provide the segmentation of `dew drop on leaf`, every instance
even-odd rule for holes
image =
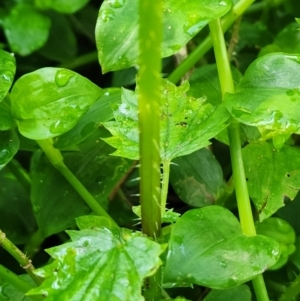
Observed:
[[[220,261],[220,266],[224,268],[227,267],[227,266],[226,262],[222,261]]]
[[[121,8],[123,5],[125,0],[109,0],[109,2],[108,2],[111,7],[116,8]]]
[[[101,10],[99,13],[99,17],[105,22],[107,22],[114,19],[115,15],[115,14],[112,10],[108,9],[103,9],[105,10]]]
[[[226,1],[221,1],[220,0],[219,5],[224,6],[226,5]]]
[[[66,69],[60,69],[60,70],[56,72],[55,79],[55,81],[58,87],[63,87],[67,85],[70,80],[74,75],[74,73]]]

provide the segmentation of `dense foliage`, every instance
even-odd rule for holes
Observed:
[[[300,194],[300,154],[299,145],[300,121],[300,2],[296,0],[158,0],[154,1],[132,0],[49,0],[2,0],[0,10],[0,300],[95,301],[160,301],[164,300],[191,301],[273,300],[284,301],[300,300]]]

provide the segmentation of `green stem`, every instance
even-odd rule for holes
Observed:
[[[176,84],[186,72],[193,67],[196,63],[212,46],[212,40],[210,36],[209,36],[192,52],[191,52],[187,58],[169,75],[168,80]],[[232,9],[222,20],[222,32],[226,32],[239,16],[241,16],[247,9],[255,0],[240,0]]]
[[[296,300],[296,298],[300,293],[300,276],[299,274],[296,278],[286,290],[281,296],[279,299],[279,301],[291,301]]]
[[[166,207],[166,203],[167,199],[169,182],[170,170],[170,160],[164,160],[163,163],[163,176],[162,180],[161,199],[161,213],[162,215],[165,213]]]
[[[139,56],[138,60],[139,66],[139,70],[137,79],[138,93],[138,119],[139,123],[140,171],[140,193],[142,224],[143,232],[156,240],[160,236],[161,228],[160,182],[160,114],[161,92],[161,48],[163,24],[162,22],[163,0],[149,1],[139,0]],[[161,299],[161,270],[158,270],[156,274],[145,281],[145,286],[144,296],[147,301],[155,301]]]
[[[139,7],[140,24],[139,29],[139,65],[140,67],[138,75],[138,94],[140,141],[140,187],[141,203],[142,225],[144,233],[154,238],[158,237],[160,232],[161,222],[160,193],[160,154],[159,150],[160,126],[160,108],[161,80],[160,75],[161,69],[160,46],[162,39],[162,0],[152,1],[139,0]]]
[[[93,63],[98,61],[98,52],[95,51],[95,52],[88,53],[78,57],[73,60],[69,62],[62,63],[62,64],[57,67],[61,68],[72,69],[72,70],[88,64]]]
[[[35,287],[33,286],[12,272],[6,268],[4,266],[0,265],[0,279],[2,279],[6,281],[8,283],[13,286],[18,290],[24,293],[25,294],[26,293],[33,288]],[[39,296],[27,296],[27,298],[35,301],[39,301],[45,299]]]
[[[21,266],[29,275],[35,282],[38,286],[42,283],[42,279],[36,275],[33,272],[35,268],[32,264],[31,260],[23,253],[6,237],[5,233],[0,230],[0,245],[10,254],[18,261]]]
[[[62,154],[58,149],[54,148],[52,139],[46,139],[44,140],[38,140],[37,142],[45,153],[51,163],[67,180],[78,193],[95,214],[108,218],[114,227],[119,227],[116,223],[102,207],[76,177],[68,168],[64,163]]]
[[[239,124],[234,122],[228,127],[228,133],[232,166],[237,202],[241,226],[244,234],[250,236],[256,235],[256,232],[251,207],[248,191],[243,163],[240,137]],[[210,22],[209,27],[210,25],[211,36],[213,43],[220,82],[223,98],[226,93],[234,93],[234,86],[224,38],[220,20],[217,19]],[[253,281],[254,290],[258,301],[269,301],[267,292],[263,277],[262,275],[258,275]]]
[[[28,174],[18,161],[17,161],[14,159],[7,164],[7,166],[24,188],[28,193],[30,193],[31,187],[31,180]]]

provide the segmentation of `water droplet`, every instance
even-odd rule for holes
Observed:
[[[7,159],[5,158],[9,157],[9,151],[7,149],[4,149],[0,150],[0,160]]]
[[[112,10],[108,9],[103,9],[105,10],[100,10],[99,15],[100,18],[105,22],[107,22],[114,19],[115,15],[115,14]]]
[[[75,76],[74,72],[71,71],[66,69],[61,69],[57,71],[55,77],[55,81],[58,87],[63,87],[67,85],[71,78]]]
[[[40,205],[36,204],[33,204],[33,209],[34,213],[38,213],[41,209]]]
[[[227,267],[227,266],[226,262],[222,261],[220,261],[220,266],[224,268]]]
[[[124,4],[125,0],[109,0],[108,3],[111,7],[116,8],[121,8]]]
[[[219,5],[224,6],[228,5],[227,4],[226,1],[221,1],[220,0]]]
[[[277,250],[272,250],[272,255],[276,256],[279,255],[279,251]]]
[[[232,109],[232,113],[234,116],[234,117],[238,118],[245,114],[251,114],[251,110],[248,109],[244,107],[233,107]]]

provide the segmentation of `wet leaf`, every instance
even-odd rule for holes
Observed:
[[[12,159],[19,149],[19,141],[18,136],[14,130],[10,130],[6,131],[0,131],[0,170]]]
[[[51,24],[50,19],[46,16],[37,11],[33,6],[21,3],[13,7],[5,17],[3,20],[4,32],[9,44],[12,51],[21,55],[24,56],[28,55],[40,48],[45,44],[48,38],[49,33]]]
[[[68,231],[72,241],[63,245],[46,250],[55,259],[53,263],[37,271],[38,274],[47,277],[42,285],[38,288],[31,290],[29,295],[42,293],[46,295],[45,301],[58,300],[77,300],[88,301],[92,300],[105,301],[110,300],[121,301],[125,300],[136,301],[140,301],[144,300],[141,294],[141,287],[143,279],[148,276],[153,275],[161,264],[159,256],[164,250],[166,246],[162,246],[141,235],[133,233],[115,233],[104,227],[104,229],[73,231]],[[72,290],[68,289],[72,286]]]
[[[8,130],[16,126],[16,124],[13,118],[11,111],[11,103],[9,95],[8,95],[2,100],[4,101],[0,102],[0,131],[3,131]]]
[[[247,70],[244,77],[238,86],[235,94],[225,94],[225,105],[234,118],[244,124],[259,127],[265,139],[272,138],[276,136],[288,135],[292,133],[300,133],[300,116],[298,113],[300,110],[300,78],[294,75],[300,73],[300,56],[291,54],[273,53],[259,58],[253,62]]]
[[[190,210],[183,215],[177,222],[172,230],[167,258],[166,266],[164,270],[164,284],[166,287],[199,285],[217,289],[223,289],[233,287],[243,283],[251,279],[260,274],[277,261],[280,255],[279,246],[277,242],[270,238],[262,236],[257,236],[251,237],[243,235],[239,222],[231,212],[223,207],[217,206],[211,206],[203,208]]]
[[[105,0],[100,9],[96,27],[96,37],[99,59],[103,72],[124,69],[136,65],[138,54],[138,0],[133,0],[129,1],[123,0]],[[170,56],[178,51],[190,40],[211,20],[219,17],[225,14],[231,8],[231,0],[226,0],[222,1],[216,0],[204,0],[200,1],[194,0],[184,1],[166,0],[163,15],[163,30],[162,57]]]
[[[163,81],[163,87],[161,113],[161,125],[160,135],[161,147],[160,154],[162,160],[170,160],[180,156],[186,155],[210,144],[209,140],[227,126],[228,115],[225,109],[222,105],[215,107],[210,104],[205,102],[205,98],[196,99],[185,94],[189,87],[188,81],[181,86],[177,87],[168,81]],[[104,140],[112,146],[118,149],[112,155],[127,157],[134,160],[139,158],[139,143],[137,109],[137,99],[135,93],[125,89],[122,90],[122,105],[112,105],[115,121],[102,123],[111,132],[113,136]]]
[[[101,89],[86,78],[70,70],[59,68],[43,68],[23,76],[17,81],[13,87],[11,95],[12,107],[13,114],[18,124],[19,130],[21,134],[30,139],[39,140],[57,136],[66,132],[76,125],[79,119],[100,96],[103,93]]]
[[[71,130],[60,136],[59,136],[55,142],[55,147],[62,149],[70,146],[75,145],[81,142],[93,133],[101,123],[113,119],[113,113],[110,105],[119,104],[121,101],[121,88],[109,88],[103,90],[103,93],[87,111],[78,121],[78,122]]]
[[[0,50],[0,102],[2,101],[7,94],[11,86],[14,79],[16,68],[16,62],[13,54],[11,54],[1,49]]]
[[[247,301],[251,301],[251,292],[248,286],[244,284],[233,288],[222,290],[216,290],[214,289],[210,291],[203,301],[242,301],[240,300]]]
[[[90,0],[35,0],[35,5],[41,9],[52,9],[58,12],[63,13],[69,14],[73,13],[77,11],[87,4]]]
[[[300,188],[300,151],[296,148],[286,145],[279,150],[275,150],[272,144],[264,142],[252,143],[246,146],[243,150],[243,155],[246,175],[248,182],[248,187],[250,196],[259,214],[259,217],[261,221],[269,217],[273,214],[280,208],[284,206],[284,201],[285,197],[292,199],[294,199]]]
[[[202,207],[214,204],[224,187],[224,183],[222,169],[219,163],[208,149],[204,148],[191,154],[174,159],[174,164],[171,165],[170,181],[177,195],[186,203],[195,207]]]

